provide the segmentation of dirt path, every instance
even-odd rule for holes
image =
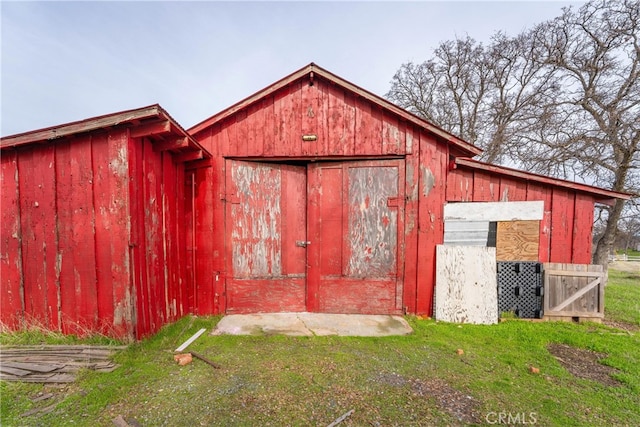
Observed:
[[[616,261],[609,264],[609,269],[611,269],[625,272],[636,273],[640,273],[640,262],[634,261]]]

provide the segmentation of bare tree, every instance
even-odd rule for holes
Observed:
[[[560,77],[562,93],[554,107],[558,127],[538,142],[546,157],[530,158],[530,167],[559,175],[567,175],[558,169],[559,164],[570,165],[575,174],[584,180],[617,191],[640,192],[639,173],[640,157],[640,4],[636,1],[599,1],[589,2],[579,10],[565,9],[563,15],[552,21],[541,24],[534,30],[536,44],[540,45],[539,60],[546,68],[555,69]],[[624,209],[624,202],[618,199],[608,212],[605,232],[597,242],[594,262],[605,265],[616,235],[617,225]]]
[[[577,9],[565,8],[562,15],[513,37],[498,32],[486,47],[469,38],[441,43],[434,51],[434,57],[420,65],[405,63],[393,78],[387,98],[484,149],[483,161],[518,164],[530,170],[563,178],[577,180],[618,191],[640,193],[640,2],[625,0],[594,0]],[[596,245],[595,262],[605,265],[625,204],[619,200],[602,215],[606,220],[605,230]]]

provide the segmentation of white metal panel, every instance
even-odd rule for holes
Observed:
[[[485,221],[445,221],[444,228],[444,245],[487,246],[490,227],[490,223]]]
[[[544,201],[525,201],[523,202],[477,202],[449,203],[444,206],[444,220],[471,221],[485,221],[489,222],[506,221],[537,220],[542,220],[544,212]]]
[[[494,324],[498,322],[497,270],[496,263],[496,249],[491,247],[467,246],[451,246],[437,245],[436,285],[435,290],[435,316],[437,320],[457,323]]]

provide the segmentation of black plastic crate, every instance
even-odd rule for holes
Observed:
[[[544,296],[543,271],[543,267],[542,263],[536,262],[527,262],[510,261],[508,262],[497,262],[498,304],[499,313],[508,312],[513,312],[518,318],[542,318],[543,314],[543,300]]]

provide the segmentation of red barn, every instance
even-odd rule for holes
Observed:
[[[75,334],[98,333],[124,338],[140,337],[155,331],[165,323],[174,320],[191,311],[195,297],[193,288],[187,287],[191,258],[188,248],[192,238],[185,234],[185,225],[192,219],[191,186],[186,168],[210,155],[161,108],[156,105],[8,137],[1,139],[1,176],[2,181],[0,239],[2,289],[1,294],[1,320],[3,325],[12,329],[33,326]]]
[[[516,202],[533,202],[540,212],[514,227],[509,217],[502,232],[526,237],[528,251],[509,254],[545,262],[590,263],[594,205],[629,195],[474,161],[482,150],[317,66],[309,65],[184,132],[158,105],[2,139],[2,323],[14,327],[31,318],[51,328],[75,333],[80,327],[120,336],[141,337],[185,313],[201,314],[300,311],[343,313],[432,313],[436,246],[445,242],[445,206],[455,203],[501,202],[505,212],[520,207]],[[490,205],[457,205],[469,210],[486,211]],[[484,222],[500,221],[488,215]]]

